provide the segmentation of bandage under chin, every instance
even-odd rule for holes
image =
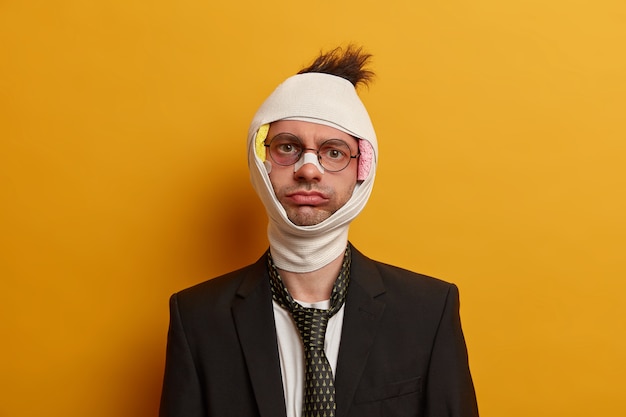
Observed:
[[[296,172],[303,166],[308,163],[313,164],[323,175],[324,173],[324,169],[319,163],[317,155],[314,154],[309,152],[307,152],[303,154],[303,156],[295,163],[294,168],[294,172]]]

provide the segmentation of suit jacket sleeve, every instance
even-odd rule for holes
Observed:
[[[204,415],[204,407],[198,375],[189,344],[183,326],[178,306],[177,294],[174,294],[170,299],[170,324],[168,333],[165,372],[160,407],[159,417],[199,417]]]
[[[459,310],[459,296],[458,289],[455,285],[451,285],[434,342],[427,380],[426,389],[426,417],[442,417],[446,416],[463,417],[478,417],[478,412],[474,388],[469,368],[468,355],[460,321]]]

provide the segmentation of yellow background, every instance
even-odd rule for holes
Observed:
[[[238,2],[206,0],[93,0],[24,1],[0,1],[0,416],[119,417],[154,416],[158,407],[168,317],[167,300],[172,292],[254,261],[266,246],[264,211],[249,185],[244,144],[248,124],[259,103],[278,83],[309,62],[321,50],[355,41],[375,55],[376,83],[361,93],[377,128],[381,154],[376,186],[369,205],[351,228],[351,241],[371,257],[455,282],[461,289],[462,315],[482,417],[563,416],[623,416],[626,363],[626,196],[626,4],[621,0],[525,0],[377,1],[369,0],[298,2],[279,0]]]

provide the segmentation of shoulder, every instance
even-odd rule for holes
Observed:
[[[359,282],[364,286],[371,289],[370,292],[373,296],[373,291],[384,293],[388,296],[392,296],[402,298],[417,298],[422,299],[446,297],[451,293],[459,292],[454,284],[441,279],[416,272],[397,266],[374,260],[364,255],[353,247],[352,250],[353,255],[354,279]]]
[[[416,286],[423,288],[431,288],[434,290],[438,289],[441,290],[447,289],[455,285],[442,279],[426,275],[400,267],[377,261],[371,260],[380,274],[386,282],[393,282],[401,285]]]
[[[419,306],[425,307],[429,306],[438,310],[443,309],[447,303],[458,304],[458,290],[455,284],[433,277],[418,273],[399,267],[379,262],[374,261],[382,279],[385,290],[385,298],[390,302],[397,305],[412,305],[415,309]]]
[[[172,295],[172,300],[175,300],[180,308],[195,308],[199,306],[208,307],[230,306],[237,293],[253,291],[262,281],[266,273],[265,262],[265,254],[258,261],[239,269],[205,281],[188,288],[182,290]]]

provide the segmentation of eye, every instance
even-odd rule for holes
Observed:
[[[273,161],[279,165],[288,166],[294,164],[299,158],[302,152],[303,147],[299,139],[294,135],[287,133],[280,133],[271,140],[269,147],[270,156]]]
[[[300,153],[302,148],[297,138],[287,134],[279,134],[272,140],[271,145],[271,151],[283,156],[296,155]]]
[[[339,161],[343,160],[347,158],[350,152],[349,148],[346,143],[338,140],[330,140],[323,144],[319,151],[320,156],[324,159],[326,159],[329,161]]]
[[[281,144],[277,144],[276,149],[278,151],[286,154],[295,152],[295,147],[293,143],[279,143]]]
[[[345,155],[343,152],[338,149],[329,149],[326,153],[330,159],[340,159],[344,157]]]

